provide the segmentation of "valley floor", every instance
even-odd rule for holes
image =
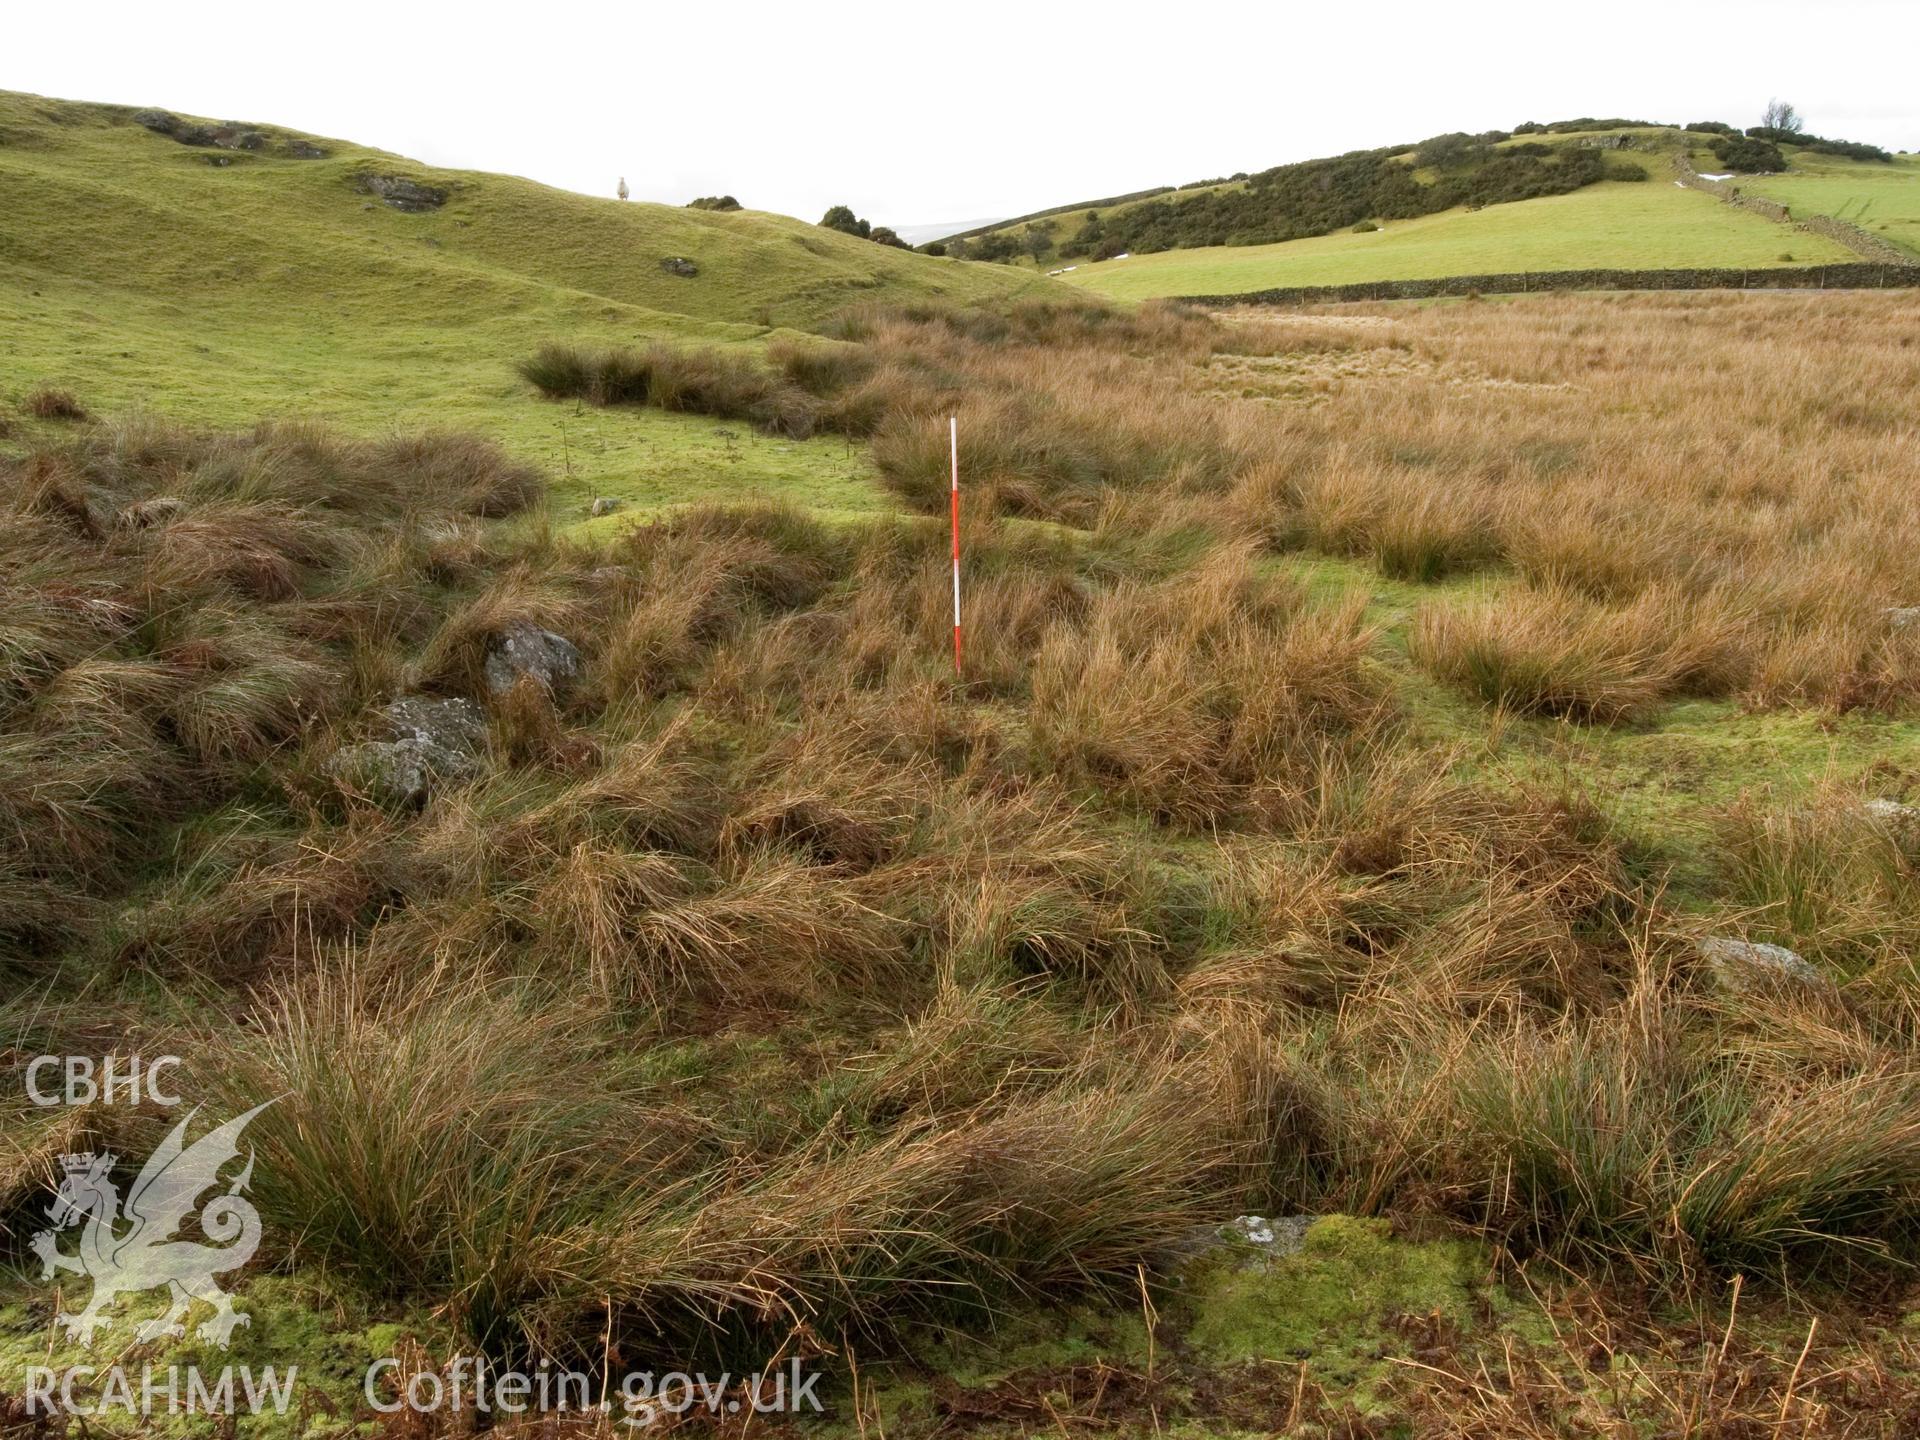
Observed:
[[[437,1436],[473,1418],[380,1419],[358,1388],[376,1360],[426,1373],[465,1353],[619,1370],[816,1366],[830,1415],[709,1426],[729,1434],[1896,1435],[1920,1412],[1912,1275],[1920,1254],[1920,455],[1914,294],[1644,294],[1202,315],[1167,307],[873,305],[712,350],[540,311],[536,329],[298,336],[126,307],[122,336],[55,339],[89,300],[31,296],[0,422],[0,1017],[16,1072],[36,1054],[176,1054],[195,1125],[251,1111],[247,1189],[265,1238],[231,1285],[252,1320],[226,1352],[193,1333],[134,1338],[162,1297],[135,1299],[105,1343],[129,1364],[296,1363],[308,1378],[296,1416],[244,1422],[247,1432]],[[96,1357],[58,1321],[91,1281],[43,1277],[31,1236],[51,1225],[71,1252],[83,1154],[152,1155],[179,1116],[161,1105],[34,1107],[10,1089],[0,1135],[0,1423],[32,1435],[18,1375]],[[961,432],[968,663],[950,662],[946,416]]]

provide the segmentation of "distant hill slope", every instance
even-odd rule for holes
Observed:
[[[1781,225],[1672,185],[1672,157],[1684,150],[1702,171],[1721,169],[1711,147],[1723,138],[1713,131],[1589,121],[1512,134],[1442,136],[1402,150],[1369,151],[1160,192],[1119,204],[1064,207],[1036,227],[1015,222],[964,242],[966,254],[1015,258],[1023,266],[1062,272],[1069,281],[1117,298],[1236,293],[1272,288],[1548,269],[1741,267],[1838,262],[1858,258],[1834,241]],[[1788,144],[1785,174],[1742,178],[1746,189],[1789,202],[1799,214],[1840,214],[1909,249],[1920,243],[1920,160],[1865,161]]]
[[[1122,253],[1154,253],[1168,249],[1267,244],[1326,234],[1371,221],[1410,219],[1460,206],[1486,206],[1571,192],[1608,179],[1646,179],[1651,156],[1668,157],[1681,142],[1678,130],[1623,121],[1584,121],[1551,130],[1536,126],[1517,132],[1447,133],[1410,146],[1390,146],[1275,166],[1263,171],[1055,208],[965,238],[965,252],[979,259],[1004,259],[1024,251],[1041,260],[1104,260]]]
[[[1274,288],[1516,272],[1578,269],[1759,268],[1788,264],[1849,262],[1858,258],[1835,241],[1782,226],[1702,193],[1662,183],[1602,184],[1564,195],[1471,211],[1457,210],[1386,224],[1376,232],[1335,234],[1267,246],[1182,249],[1081,266],[1061,278],[1100,294],[1130,300],[1167,296],[1239,294]]]
[[[581,196],[510,176],[440,170],[361,146],[292,133],[0,91],[0,430],[33,426],[13,407],[34,384],[62,385],[102,413],[139,405],[193,421],[240,425],[265,414],[318,414],[357,429],[455,424],[495,436],[586,488],[641,486],[634,499],[690,498],[760,485],[833,509],[867,504],[864,461],[827,442],[773,448],[759,437],[712,440],[713,426],[672,416],[561,419],[514,377],[512,363],[547,337],[630,343],[658,337],[749,343],[776,327],[808,326],[847,304],[868,299],[986,301],[1055,285],[1033,273],[917,255],[768,213],[702,211]]]

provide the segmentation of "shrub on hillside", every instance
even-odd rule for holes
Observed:
[[[1496,149],[1482,136],[1456,134],[1434,138],[1421,146],[1415,162],[1443,171],[1434,183],[1422,184],[1403,160],[1404,147],[1362,152],[1276,168],[1253,175],[1243,189],[1203,192],[1180,200],[1150,199],[1102,216],[1090,216],[1059,249],[1063,259],[1086,254],[1099,261],[1123,253],[1145,253],[1196,246],[1264,244],[1348,230],[1365,219],[1407,219],[1467,204],[1487,205],[1572,191],[1606,177],[1600,151],[1539,144]],[[1009,231],[986,236],[996,259],[1018,254],[1020,240]]]
[[[1014,260],[1021,252],[1021,242],[1016,235],[1008,231],[996,231],[980,237],[972,243],[970,259],[998,263]]]
[[[1737,128],[1725,122],[1715,121],[1705,121],[1701,122],[1691,122],[1684,127],[1688,132],[1708,133],[1731,137],[1741,133]]]
[[[1781,172],[1787,168],[1786,159],[1776,144],[1768,140],[1746,137],[1720,138],[1713,142],[1710,148],[1722,165],[1731,172],[1748,174]]]
[[[740,210],[742,206],[736,198],[730,195],[700,197],[688,202],[687,208],[702,210],[723,212]]]
[[[1414,152],[1414,164],[1424,167],[1441,168],[1462,164],[1478,156],[1484,148],[1474,137],[1462,132],[1453,132],[1434,137],[1421,143]]]
[[[843,205],[834,205],[828,209],[818,223],[820,227],[833,229],[860,238],[871,238],[871,227],[868,222],[856,216],[850,207]]]
[[[819,222],[820,226],[894,248],[912,249],[891,227],[874,227],[866,220],[855,215],[851,208],[843,205],[837,205],[830,208]]]
[[[1795,145],[1818,153],[1862,161],[1890,162],[1893,156],[1883,148],[1866,143],[1830,139],[1797,131],[1765,126],[1755,126],[1744,132],[1748,138],[1774,143]]]

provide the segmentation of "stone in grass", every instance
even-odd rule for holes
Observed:
[[[1298,1251],[1309,1226],[1317,1219],[1310,1215],[1293,1215],[1269,1218],[1257,1215],[1242,1215],[1226,1223],[1194,1226],[1166,1245],[1160,1258],[1163,1268],[1177,1269],[1198,1258],[1219,1252],[1229,1265],[1238,1268],[1257,1267]]]
[[[1796,952],[1782,946],[1727,937],[1708,937],[1697,942],[1698,951],[1707,962],[1719,983],[1729,990],[1742,991],[1763,983],[1786,981],[1807,985],[1822,985],[1826,981],[1819,971]]]
[[[1890,628],[1897,632],[1920,628],[1920,606],[1890,607],[1885,612]]]
[[[602,497],[594,498],[590,507],[590,516],[599,517],[616,513],[624,507],[624,501],[614,497]]]
[[[569,689],[579,673],[582,659],[576,647],[565,638],[526,621],[517,621],[494,636],[484,663],[484,677],[488,692],[498,697],[509,693],[522,678],[532,678],[556,698]]]
[[[382,719],[392,740],[414,739],[451,751],[472,755],[483,752],[487,744],[489,731],[486,711],[474,701],[459,697],[406,696],[391,702],[383,712]]]
[[[366,742],[338,751],[326,765],[326,773],[345,789],[385,807],[418,808],[438,786],[465,784],[479,777],[488,733],[485,712],[470,700],[411,696],[396,700],[383,711],[382,724],[391,738]]]
[[[682,278],[695,278],[699,273],[699,267],[693,260],[685,257],[667,257],[660,260],[661,268],[670,274]]]
[[[1870,819],[1890,827],[1901,828],[1920,824],[1920,807],[1887,798],[1875,798],[1864,802],[1862,812]]]

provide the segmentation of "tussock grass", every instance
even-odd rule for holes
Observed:
[[[551,341],[519,364],[520,375],[549,398],[579,398],[597,406],[650,404],[664,410],[747,420],[770,433],[803,439],[815,430],[819,420],[808,393],[743,356],[712,349],[688,351],[660,344],[641,351],[614,349],[592,352]]]
[[[251,767],[334,719],[355,699],[344,687],[356,649],[422,636],[423,612],[396,608],[392,569],[366,565],[378,546],[451,514],[494,513],[533,494],[527,473],[473,441],[330,442],[316,432],[265,427],[246,436],[202,437],[140,420],[102,426],[65,448],[37,452],[0,473],[0,505],[8,521],[0,561],[0,611],[7,639],[0,647],[0,883],[15,897],[5,927],[23,955],[82,934],[98,916],[96,900],[157,854],[171,822],[237,794]],[[255,899],[222,914],[218,923],[250,934],[257,911],[275,912],[274,885],[263,878]],[[186,947],[199,956],[220,948],[211,935]]]
[[[741,406],[798,394],[816,423],[869,433],[898,494],[940,509],[948,404],[977,444],[966,536],[970,660],[952,674],[945,526],[916,515],[839,527],[781,507],[688,508],[585,547],[484,519],[526,498],[530,477],[470,441],[349,442],[307,425],[210,438],[151,423],[105,425],[8,464],[0,597],[0,932],[12,973],[138,987],[155,975],[211,995],[195,1052],[234,1105],[280,1093],[259,1165],[281,1254],[443,1308],[489,1347],[770,1354],[800,1326],[885,1340],[907,1316],[977,1314],[1031,1290],[1139,1282],[1171,1239],[1227,1215],[1339,1209],[1436,1221],[1676,1295],[1725,1275],[1870,1286],[1872,1266],[1915,1262],[1912,838],[1860,789],[1711,807],[1692,890],[1671,899],[1643,833],[1571,766],[1515,765],[1425,675],[1509,713],[1626,726],[1688,696],[1906,713],[1906,641],[1884,614],[1912,577],[1905,492],[1858,481],[1859,515],[1833,520],[1795,466],[1681,437],[1705,412],[1649,422],[1667,453],[1520,385],[1596,370],[1648,406],[1672,391],[1613,372],[1597,332],[1644,368],[1703,355],[1634,306],[1552,301],[1504,332],[1470,306],[1339,328],[1311,315],[1228,326],[1190,313],[867,311],[763,367],[639,352],[649,403]],[[489,722],[470,777],[404,809],[366,806],[329,778],[328,757],[382,731],[381,705],[411,690],[479,703]],[[1722,992],[1692,942],[1707,932],[1773,937],[1804,951],[1834,983]],[[485,683],[493,638],[522,624],[556,630],[581,650],[581,676],[565,694]],[[1284,400],[1258,387],[1291,366],[1397,365],[1390,392],[1359,376]],[[1903,453],[1799,408],[1794,422],[1871,474]],[[1470,353],[1502,436],[1419,367]],[[1622,737],[1536,726],[1512,750],[1525,762]],[[557,391],[627,374],[544,355]],[[1867,344],[1886,316],[1842,297],[1846,337]],[[1364,564],[1380,576],[1355,595],[1322,579]]]
[[[1507,596],[1475,606],[1431,606],[1422,612],[1409,639],[1413,657],[1438,677],[1466,687],[1488,703],[1523,712],[1536,712],[1614,724],[1642,717],[1692,673],[1710,673],[1713,656],[1696,651],[1690,641],[1706,642],[1667,595],[1651,591],[1626,612],[1603,607],[1563,591],[1545,590]]]
[[[1920,827],[1894,813],[1876,816],[1859,796],[1832,791],[1807,804],[1766,804],[1759,796],[1741,802],[1724,818],[1719,839],[1727,870],[1729,897],[1752,912],[1757,938],[1771,939],[1848,971],[1862,971],[1880,964],[1902,965],[1920,941],[1920,893],[1913,882],[1920,871]]]
[[[23,409],[33,417],[44,420],[83,421],[90,419],[90,414],[71,392],[49,386],[41,386],[30,392],[22,403]]]

